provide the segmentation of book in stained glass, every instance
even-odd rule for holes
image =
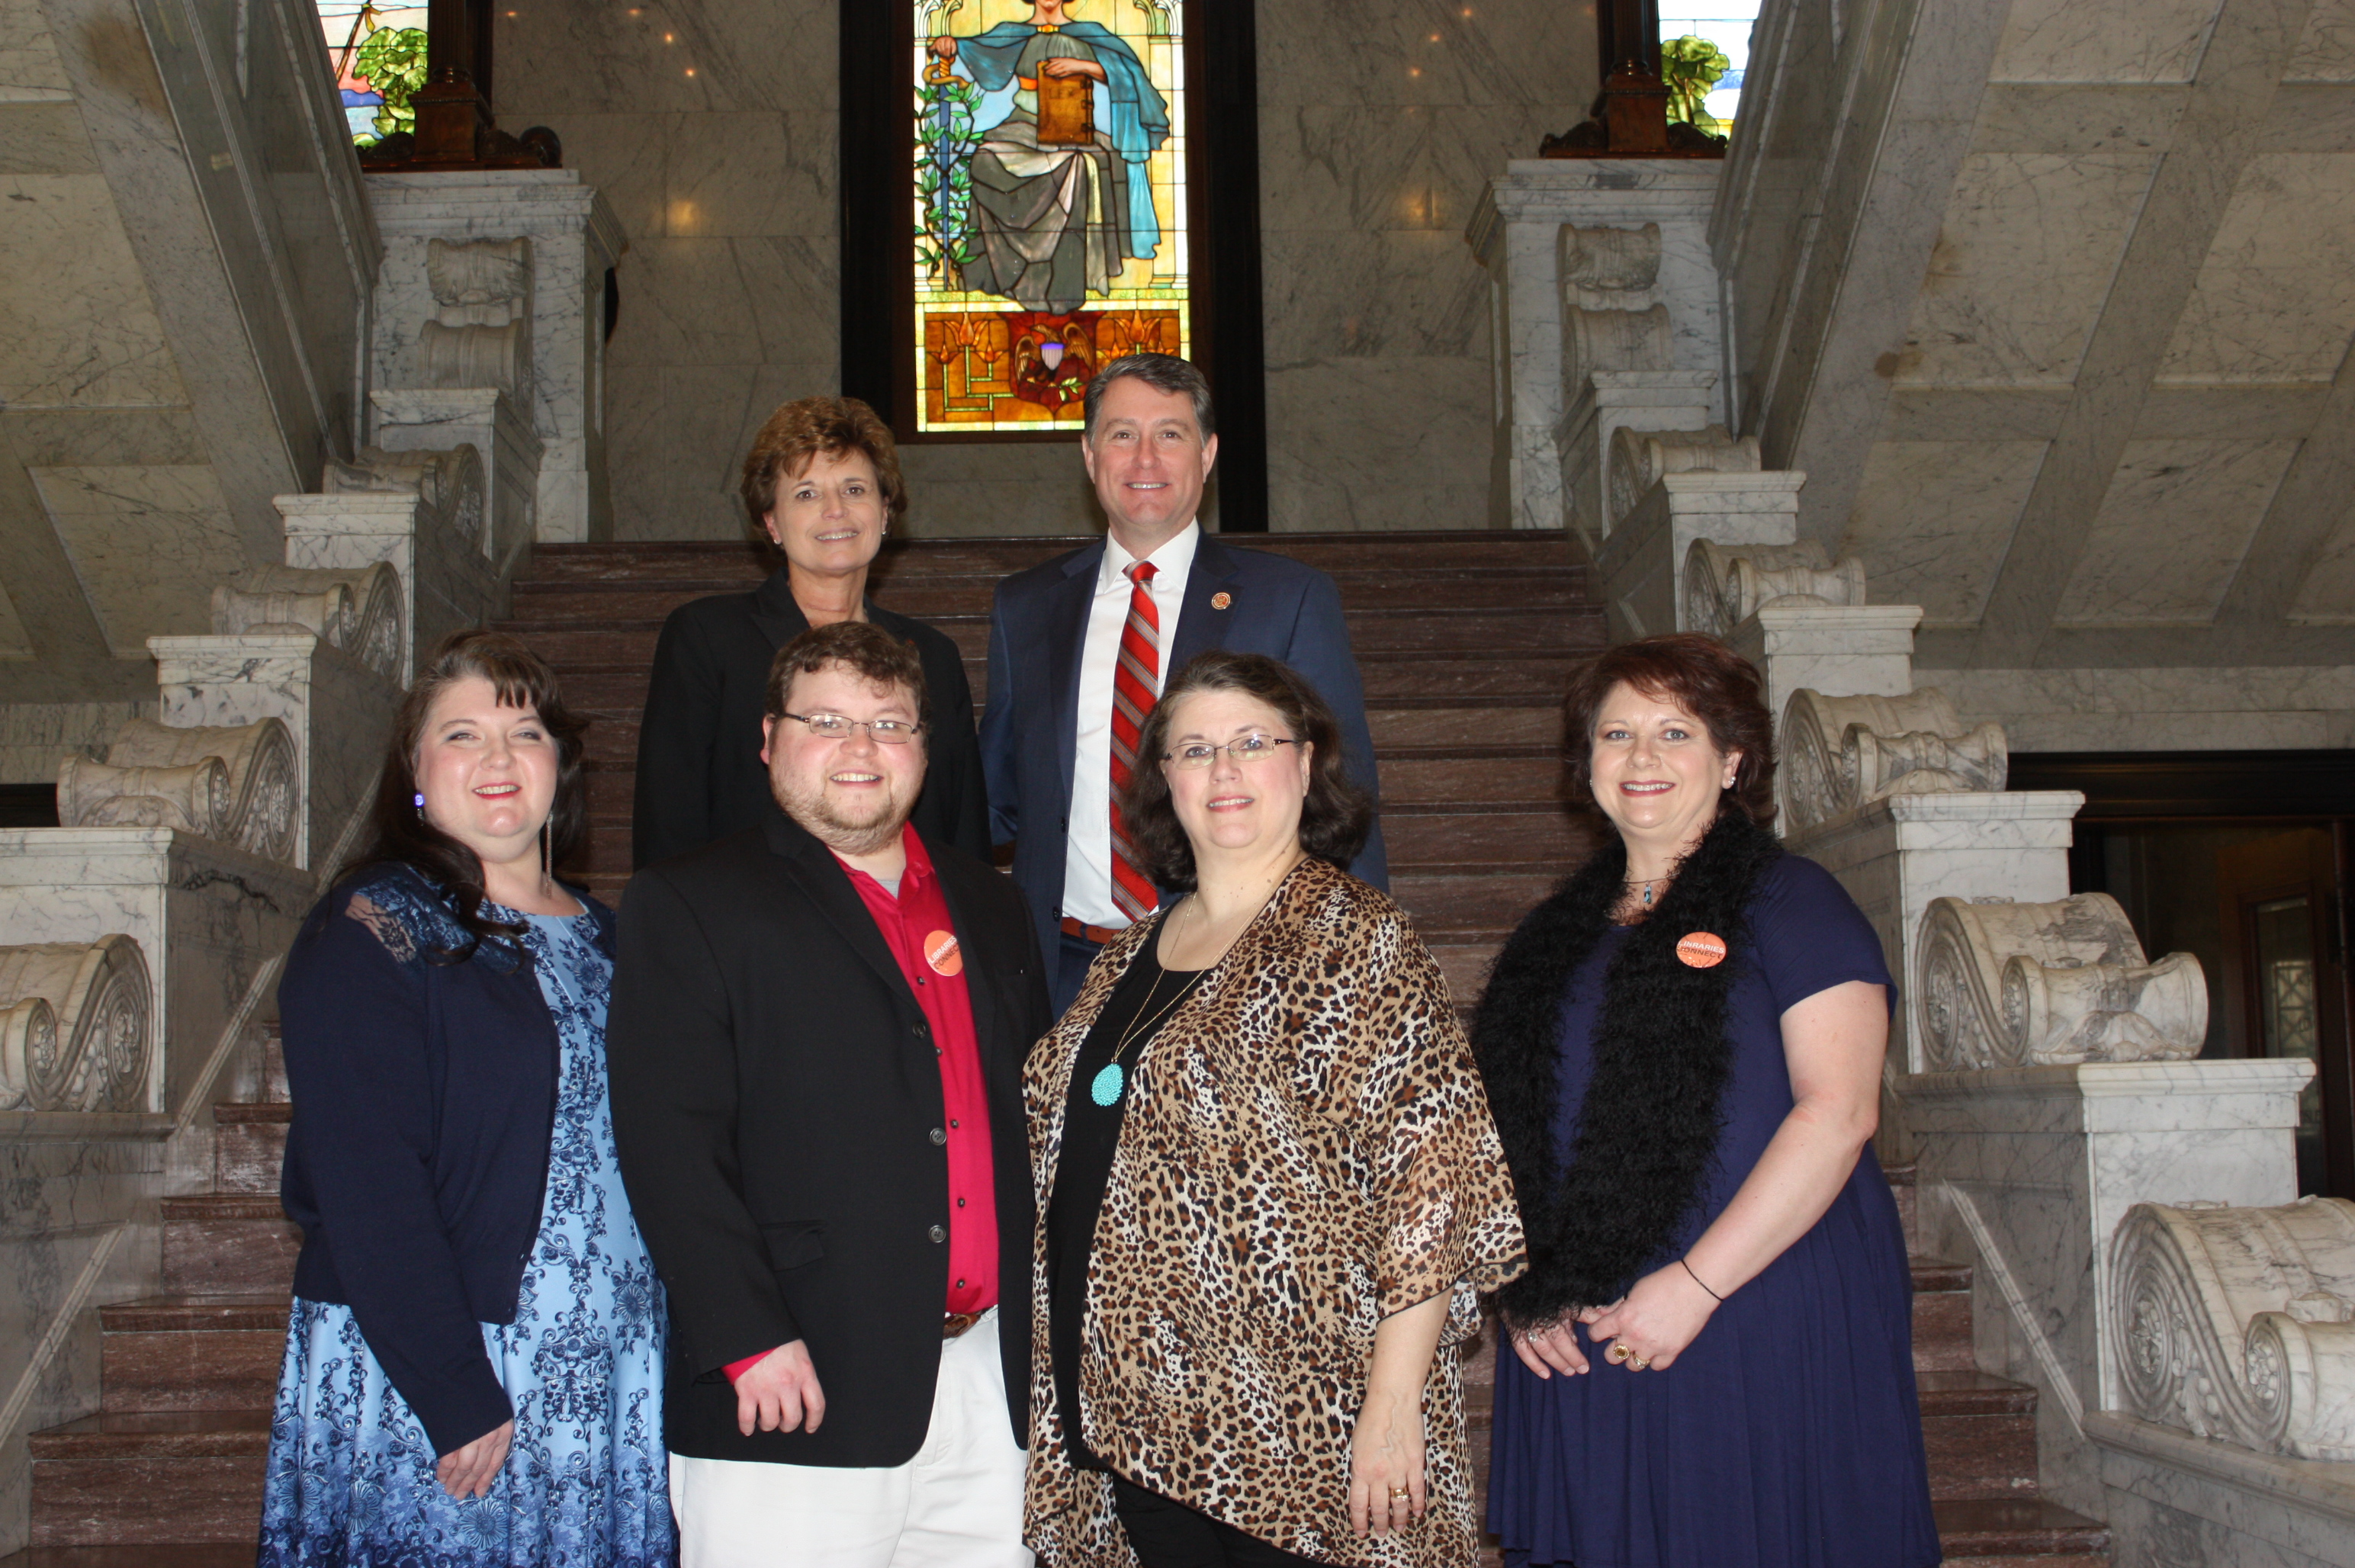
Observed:
[[[913,6],[913,336],[917,431],[976,434],[1080,428],[1082,389],[1095,368],[1118,355],[1144,350],[1191,354],[1193,280],[1189,270],[1183,0],[917,0]]]

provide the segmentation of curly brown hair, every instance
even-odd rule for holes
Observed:
[[[1590,773],[1593,727],[1598,710],[1614,688],[1623,683],[1656,699],[1673,703],[1701,722],[1719,752],[1741,752],[1733,784],[1720,798],[1762,827],[1774,816],[1773,719],[1763,698],[1764,684],[1758,669],[1714,636],[1687,633],[1658,635],[1612,647],[1575,675],[1563,702],[1565,759],[1572,800],[1595,806]]]
[[[742,465],[740,491],[752,532],[766,543],[765,517],[773,508],[780,481],[801,474],[817,453],[837,456],[853,451],[865,456],[873,466],[890,517],[904,515],[907,497],[890,431],[865,401],[847,398],[810,397],[783,404],[773,412],[755,437]]]
[[[1374,812],[1373,798],[1349,777],[1338,720],[1311,684],[1290,667],[1266,656],[1214,649],[1197,656],[1169,679],[1142,729],[1138,747],[1139,761],[1156,760],[1136,769],[1118,799],[1122,821],[1149,875],[1162,887],[1190,893],[1198,881],[1192,846],[1178,818],[1159,758],[1169,749],[1169,731],[1178,699],[1198,692],[1230,691],[1248,696],[1274,709],[1293,737],[1311,745],[1311,773],[1298,828],[1304,851],[1346,870],[1369,836]]]
[[[831,667],[844,667],[876,688],[900,687],[908,691],[919,718],[925,713],[926,686],[922,662],[915,647],[871,623],[847,620],[813,627],[789,640],[774,656],[767,682],[764,718],[776,719],[785,714],[794,677]]]

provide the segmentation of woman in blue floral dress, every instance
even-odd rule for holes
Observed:
[[[603,1050],[612,947],[611,912],[552,878],[586,826],[579,721],[565,712],[549,667],[512,638],[460,633],[437,650],[401,706],[375,807],[373,845],[313,912],[290,953],[279,998],[293,1112],[283,1180],[284,1205],[305,1232],[272,1426],[259,1560],[263,1568],[651,1568],[677,1561],[660,1417],[666,1321],[663,1295],[633,1219],[616,1163]]]

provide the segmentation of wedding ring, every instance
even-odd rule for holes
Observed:
[[[1393,1486],[1389,1488],[1389,1496],[1392,1501],[1406,1500],[1411,1499],[1411,1488],[1404,1486]]]
[[[1634,1356],[1634,1350],[1623,1340],[1614,1340],[1606,1352],[1606,1360],[1614,1365],[1625,1363]]]
[[[1631,1370],[1640,1371],[1648,1369],[1651,1363],[1649,1359],[1631,1354],[1627,1360],[1627,1364]]]

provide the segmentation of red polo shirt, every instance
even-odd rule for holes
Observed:
[[[928,854],[912,826],[902,828],[906,865],[896,899],[876,878],[842,862],[930,1025],[942,1078],[950,1209],[946,1312],[983,1312],[999,1301],[998,1236],[995,1214],[993,1155],[986,1091],[963,959],[948,907]],[[764,1352],[725,1368],[731,1381],[770,1352]]]

